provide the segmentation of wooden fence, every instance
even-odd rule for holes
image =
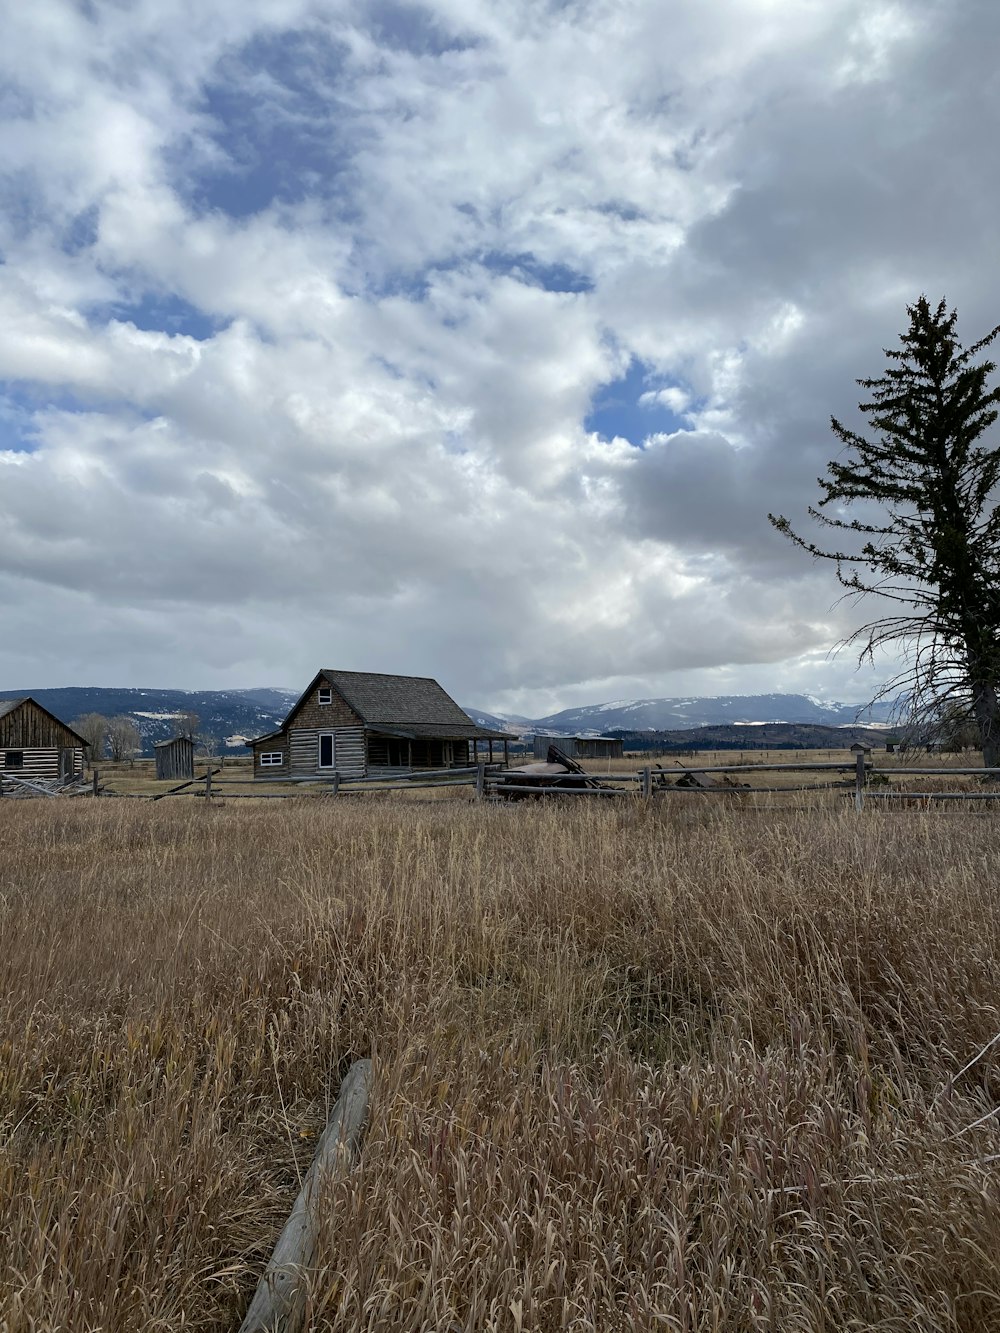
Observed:
[[[142,799],[158,800],[183,794],[208,799],[290,799],[306,788],[318,789],[323,796],[338,798],[385,792],[471,788],[476,799],[576,797],[618,798],[632,796],[650,800],[669,796],[729,796],[789,794],[839,790],[852,795],[856,810],[864,809],[866,801],[920,804],[947,800],[1000,801],[1000,790],[923,792],[883,786],[892,777],[933,776],[947,781],[949,777],[972,776],[1000,781],[1000,768],[897,767],[879,770],[867,754],[859,753],[849,760],[739,764],[648,766],[626,773],[566,775],[575,785],[538,785],[526,775],[485,763],[461,768],[403,773],[349,780],[337,775],[274,779],[224,777],[220,769],[208,769],[203,775]],[[811,781],[762,785],[756,779],[765,774],[809,776]],[[280,791],[260,790],[264,786],[286,788]]]

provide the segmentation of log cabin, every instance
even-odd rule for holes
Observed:
[[[493,760],[495,743],[501,742],[506,762],[509,735],[478,726],[432,678],[322,669],[315,675],[278,730],[251,741],[255,778],[267,780],[334,776],[351,779],[462,766],[484,759]]]
[[[82,773],[87,742],[70,728],[30,697],[11,700],[0,700],[0,778],[53,779],[68,782]]]

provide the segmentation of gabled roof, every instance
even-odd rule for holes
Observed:
[[[321,679],[326,679],[369,730],[393,732],[413,736],[471,739],[505,739],[505,733],[481,728],[456,704],[435,679],[391,674],[321,669],[288,714],[280,730],[285,731],[293,717]]]
[[[30,696],[26,696],[13,700],[0,700],[0,719],[26,704],[30,703],[77,740],[81,746],[89,747],[89,743],[64,722]]]

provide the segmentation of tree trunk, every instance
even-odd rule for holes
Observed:
[[[988,681],[974,680],[972,684],[973,710],[978,731],[985,767],[990,768],[1000,767],[1000,702],[995,685]]]

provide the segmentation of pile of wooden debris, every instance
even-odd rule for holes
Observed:
[[[602,783],[600,778],[586,772],[580,764],[553,745],[549,745],[545,762],[530,763],[504,770],[497,778],[493,790],[498,799],[515,800],[534,797],[547,793],[586,793],[621,794],[618,790]]]
[[[75,796],[92,794],[92,784],[80,774],[66,783],[57,778],[49,779],[37,777],[30,779],[20,778],[6,772],[0,775],[0,794],[3,798],[28,799],[62,796]]]

